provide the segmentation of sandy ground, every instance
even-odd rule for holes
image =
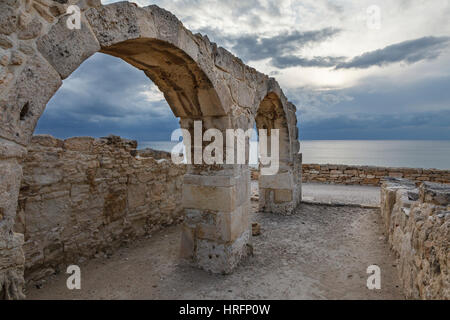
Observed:
[[[234,274],[227,276],[213,275],[179,263],[178,254],[181,230],[179,226],[167,228],[147,239],[134,243],[132,247],[124,247],[109,258],[91,260],[80,266],[82,271],[82,290],[70,292],[66,287],[67,274],[60,274],[52,277],[41,288],[31,287],[27,289],[27,299],[236,299],[403,299],[396,272],[395,260],[384,239],[381,227],[381,218],[377,209],[366,209],[351,207],[336,207],[301,204],[295,215],[288,217],[268,214],[254,213],[253,220],[261,223],[262,235],[254,238],[254,255],[243,261]],[[378,291],[367,290],[367,267],[374,264],[381,268],[382,289]],[[257,201],[253,205],[256,213]]]

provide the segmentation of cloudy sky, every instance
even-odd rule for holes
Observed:
[[[240,57],[246,63],[276,78],[291,101],[297,105],[301,139],[450,139],[450,0],[388,0],[384,1],[304,0],[134,0],[140,5],[156,4],[172,12],[192,31],[207,34],[211,39]],[[59,137],[82,135],[103,136],[111,133],[143,141],[170,140],[171,131],[178,128],[178,120],[174,117],[160,92],[142,72],[113,57],[97,54],[88,60],[64,82],[63,86],[50,102],[38,125],[37,133],[50,133]],[[102,0],[104,4],[118,1]]]

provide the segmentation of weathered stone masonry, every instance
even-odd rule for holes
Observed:
[[[450,186],[426,182],[417,187],[415,183],[402,179],[392,178],[384,181],[381,192],[381,212],[385,225],[388,240],[393,250],[398,256],[398,272],[406,297],[414,299],[450,299],[450,275],[449,271],[450,261]]]
[[[414,181],[421,182],[425,181],[450,184],[450,170],[400,168],[361,166],[335,165],[329,164],[302,164],[303,178],[303,182],[312,182],[338,184],[361,185],[381,186],[384,177],[402,178]]]
[[[181,222],[183,218],[183,211],[181,201],[183,177],[186,171],[186,165],[174,165],[170,160],[145,157],[149,152],[136,152],[136,142],[113,137],[99,139],[87,138],[72,138],[64,141],[48,136],[34,136],[28,148],[28,153],[23,162],[23,176],[15,227],[16,232],[24,234],[25,274],[27,280],[35,281],[59,271],[63,272],[68,265],[77,264],[80,260],[112,253],[117,247],[134,239],[142,237],[161,227]]]
[[[224,131],[228,129],[252,129],[256,123],[258,128],[281,130],[280,153],[281,175],[289,177],[289,183],[284,185],[260,183],[266,191],[261,199],[261,208],[278,213],[289,214],[300,200],[301,194],[298,187],[299,149],[296,109],[286,98],[276,80],[256,71],[224,49],[209,41],[206,36],[191,34],[174,15],[156,6],[141,8],[130,2],[120,2],[104,6],[97,0],[5,0],[0,2],[0,298],[22,298],[24,259],[22,234],[13,232],[22,175],[21,163],[37,122],[47,103],[68,76],[86,59],[98,52],[119,57],[144,72],[163,92],[175,116],[180,118],[181,127],[192,132],[194,121],[202,119],[204,129],[214,128]],[[229,273],[251,250],[250,228],[248,221],[250,194],[248,165],[223,166],[191,165],[182,187],[182,204],[187,218],[183,233],[182,256],[194,264],[212,272]],[[81,30],[70,30],[66,25],[66,10],[70,4],[77,4],[82,10]],[[224,145],[224,154],[231,148]]]

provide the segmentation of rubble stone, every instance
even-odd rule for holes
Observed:
[[[400,279],[403,284],[403,288],[406,298],[432,300],[448,300],[450,296],[449,251],[450,245],[450,213],[449,209],[450,199],[450,185],[423,183],[418,187],[408,180],[391,178],[383,182],[381,193],[381,214],[385,224],[387,238],[392,249],[396,253],[398,260],[397,268]]]

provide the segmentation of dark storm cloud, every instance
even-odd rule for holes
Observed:
[[[310,59],[294,56],[293,53],[297,52],[303,48],[309,46],[323,42],[331,38],[341,32],[339,29],[327,28],[311,31],[294,31],[285,33],[270,37],[259,37],[255,34],[249,34],[241,36],[222,36],[219,30],[212,28],[204,28],[198,31],[209,36],[211,40],[232,51],[245,61],[256,61],[271,58],[274,65],[280,69],[295,66],[315,66],[319,67],[330,66],[334,66],[344,60],[342,57],[315,57]]]
[[[352,59],[348,62],[341,63],[336,66],[336,69],[348,69],[352,68],[363,69],[375,66],[380,66],[380,67],[395,63],[404,62],[402,63],[410,64],[424,60],[431,60],[437,58],[448,45],[450,41],[450,37],[433,37],[431,36],[403,42],[385,47],[385,48],[365,53]]]
[[[287,93],[293,103],[297,104],[301,139],[379,139],[383,140],[390,139],[428,139],[433,140],[450,139],[450,89],[450,76],[437,76],[429,78],[425,81],[416,81],[403,83],[384,79],[373,79],[350,88],[320,91],[309,88],[291,89]]]
[[[280,69],[299,66],[304,67],[333,67],[342,62],[345,61],[345,57],[315,57],[310,59],[291,55],[287,56],[283,56],[272,58],[271,61],[272,65]]]
[[[309,92],[305,89],[287,89],[288,96],[299,108],[299,124],[302,139],[450,139],[450,113],[448,109],[450,77],[439,77],[434,79],[393,88],[392,84],[386,83],[376,84],[376,91],[366,84],[343,90]],[[57,137],[64,138],[75,136],[93,136],[98,137],[113,134],[141,141],[156,140],[165,141],[170,139],[171,132],[180,126],[165,101],[148,101],[139,93],[144,89],[151,86],[151,81],[140,71],[115,58],[103,55],[95,55],[81,66],[70,78],[51,101],[38,126],[36,133],[49,133]]]
[[[114,134],[129,138],[141,140],[170,140],[171,131],[179,127],[178,122],[163,97],[160,102],[157,95],[154,100],[149,101],[143,92],[148,91],[154,85],[143,72],[116,58],[100,54],[96,54],[85,62],[70,77],[49,103],[43,115],[39,121],[36,133],[48,133],[61,138],[65,138],[73,136],[103,136]]]
[[[394,63],[402,63],[410,64],[424,60],[432,60],[437,58],[450,43],[450,37],[424,37],[419,39],[411,40],[388,46],[382,49],[377,50],[365,53],[359,56],[355,57],[348,61],[346,57],[333,57],[329,56],[308,58],[294,55],[285,55],[284,53],[294,48],[287,46],[285,51],[283,47],[279,52],[275,52],[271,60],[272,65],[280,69],[295,67],[334,67],[337,69],[365,69],[374,66],[382,67]],[[323,41],[327,39],[329,37],[324,37]]]
[[[336,139],[341,140],[378,139],[382,140],[387,139],[400,139],[421,140],[425,139],[440,140],[446,140],[450,139],[450,110],[432,112],[419,112],[407,114],[391,114],[373,115],[360,113],[360,114],[345,115],[343,114],[301,123],[300,132],[301,139]]]
[[[260,60],[268,58],[275,58],[289,55],[309,45],[320,43],[329,39],[341,31],[340,30],[331,28],[320,29],[322,30],[308,31],[295,31],[284,34],[280,34],[272,37],[262,38],[258,38],[252,34],[234,39],[233,51],[236,51],[241,56],[248,60]]]
[[[221,36],[219,31],[214,29],[204,29],[200,32],[210,35],[213,41],[220,43],[247,61],[255,61],[270,58],[271,64],[280,69],[295,67],[311,67],[345,69],[365,69],[374,66],[383,67],[395,63],[403,63],[410,64],[425,60],[433,60],[440,56],[450,42],[450,37],[435,37],[431,36],[402,42],[360,55],[349,60],[345,57],[320,56],[308,58],[296,55],[302,48],[326,41],[342,31],[338,29],[326,28],[320,30],[303,32],[296,31],[271,37],[259,38],[255,35],[248,35],[237,37],[227,37]]]
[[[294,55],[284,55],[283,53],[293,48],[288,46],[286,51],[282,48],[279,52],[275,52],[271,61],[272,65],[280,69],[292,67],[334,67],[337,69],[365,69],[374,66],[383,67],[395,63],[402,63],[411,64],[425,60],[433,60],[440,56],[450,42],[450,37],[430,37],[432,36],[411,40],[388,46],[384,48],[362,54],[353,58],[349,61],[344,57],[333,57],[329,56],[308,58]],[[323,40],[328,39],[325,36]]]

